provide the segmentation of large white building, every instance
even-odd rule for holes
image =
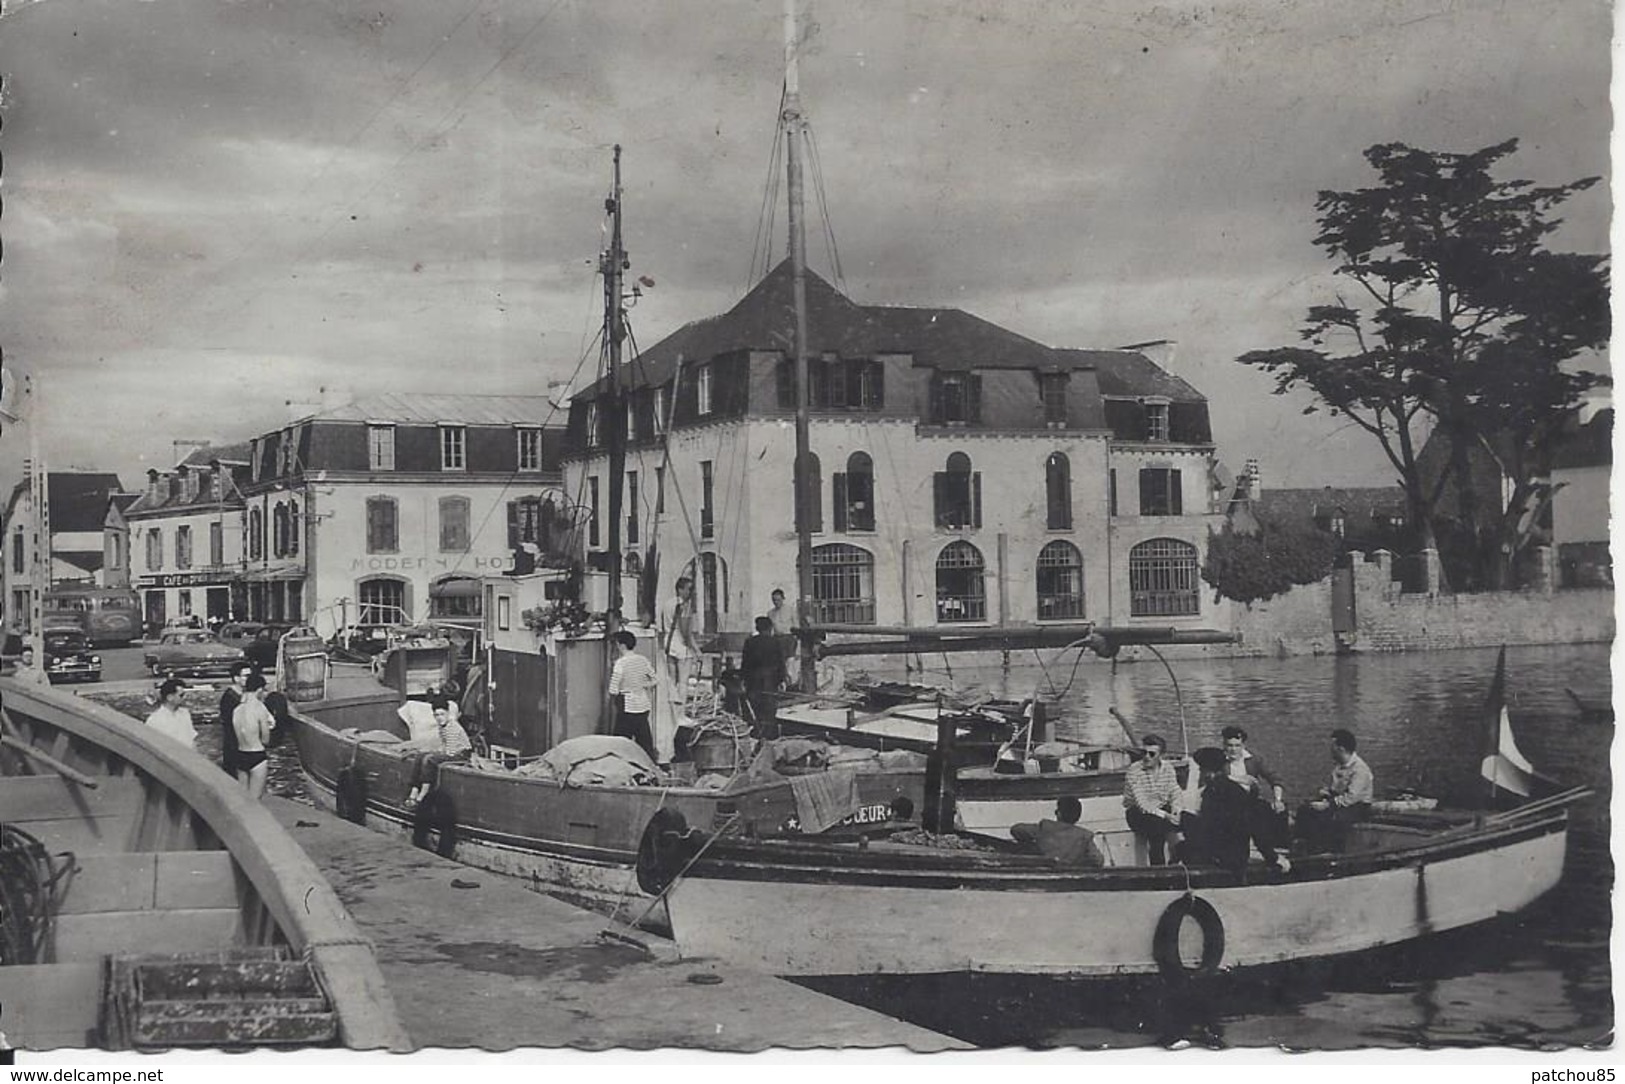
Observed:
[[[250,619],[309,623],[325,635],[350,625],[377,625],[434,618],[477,620],[480,610],[479,576],[513,568],[516,551],[528,543],[542,546],[551,508],[562,506],[558,462],[563,429],[549,425],[554,412],[545,396],[401,394],[376,395],[300,419],[250,442],[244,494],[242,590]]]
[[[110,501],[107,518],[107,549],[127,554],[129,583],[140,596],[143,621],[149,632],[161,629],[167,620],[199,617],[213,626],[246,614],[239,581],[244,550],[243,497],[240,486],[247,472],[246,445],[195,449],[170,472],[149,470],[146,490],[125,507]],[[125,534],[126,544],[115,541]]]
[[[815,620],[827,623],[1018,626],[1061,621],[1209,626],[1218,619],[1198,574],[1209,528],[1221,520],[1206,399],[1153,360],[1168,344],[1107,351],[1054,349],[958,310],[859,306],[811,273],[807,277],[813,477],[819,504],[812,523]],[[624,562],[646,574],[638,608],[646,615],[682,572],[694,570],[707,632],[747,632],[776,587],[796,598],[793,319],[789,268],[781,264],[728,313],[687,325],[635,358],[625,418],[606,416],[603,381],[573,398],[564,468],[566,488],[585,509],[589,563],[603,563],[607,543],[608,425],[627,426]]]

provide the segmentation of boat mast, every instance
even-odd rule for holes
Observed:
[[[812,635],[810,629],[813,606],[812,551],[810,533],[820,495],[811,488],[810,469],[808,330],[805,282],[806,267],[803,182],[799,149],[805,122],[799,97],[797,53],[797,17],[795,0],[785,0],[785,90],[782,123],[785,131],[788,204],[789,249],[792,271],[795,332],[796,416],[795,486],[798,588],[798,612],[800,679],[802,690],[809,693],[816,688]]]
[[[608,386],[603,414],[608,448],[608,566],[609,582],[607,610],[614,614],[622,609],[621,555],[621,522],[625,468],[625,411],[620,387],[621,351],[626,332],[622,299],[623,274],[630,264],[623,247],[622,224],[621,145],[614,145],[613,186],[605,205],[612,224],[610,246],[600,257],[605,293],[605,315],[604,338],[607,358]],[[617,619],[613,617],[606,625],[607,632],[615,631]]]

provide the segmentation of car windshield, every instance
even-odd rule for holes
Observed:
[[[86,638],[83,634],[75,633],[57,633],[47,632],[44,637],[45,646],[49,650],[80,650],[86,645]]]

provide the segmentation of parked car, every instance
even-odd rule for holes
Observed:
[[[100,681],[102,676],[102,659],[93,652],[88,634],[82,630],[69,628],[46,628],[43,634],[46,673],[51,683],[90,681]]]
[[[220,627],[218,635],[222,643],[239,648],[256,667],[263,671],[273,670],[277,663],[277,655],[281,638],[291,626],[280,624],[253,622],[228,622]]]
[[[199,629],[165,632],[158,643],[144,650],[144,664],[156,675],[194,676],[210,673],[229,673],[232,666],[248,657],[241,648],[223,642],[213,634]]]

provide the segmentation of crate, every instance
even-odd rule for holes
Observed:
[[[115,955],[107,958],[102,1017],[103,1043],[110,1049],[147,1049],[177,1047],[311,1046],[330,1045],[338,1036],[337,1019],[328,996],[307,960],[289,958],[275,949],[250,949],[212,955],[156,956]]]

